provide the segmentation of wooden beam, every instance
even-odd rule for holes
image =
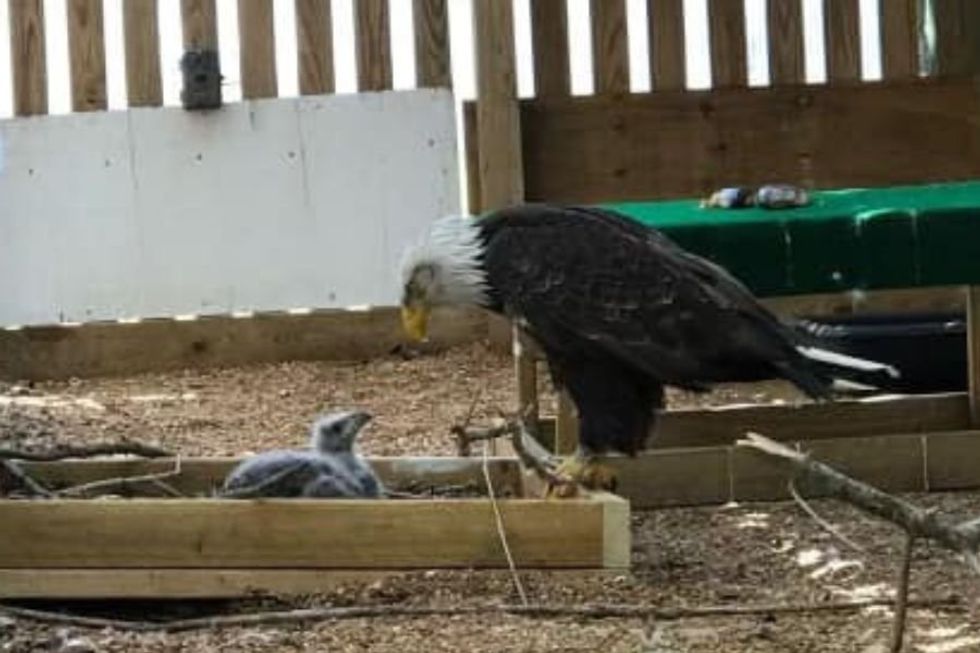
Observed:
[[[768,2],[768,27],[770,80],[773,85],[798,84],[805,83],[805,67],[802,4],[800,0],[778,0]]]
[[[45,30],[43,0],[9,0],[8,4],[9,20],[14,112],[15,116],[25,116],[46,114],[48,110],[47,91]]]
[[[292,360],[357,360],[386,355],[404,340],[397,309],[379,308],[368,311],[317,311],[307,315],[294,315],[283,313],[260,313],[248,318],[225,316],[205,317],[191,321],[155,319],[132,323],[95,323],[78,326],[29,327],[19,330],[0,330],[0,379],[49,379],[128,374],[196,367],[202,368]],[[432,319],[433,347],[439,348],[486,337],[487,319],[480,311],[448,311]]]
[[[477,70],[477,145],[479,153],[479,183],[481,204],[477,207],[470,206],[471,212],[505,207],[523,201],[523,166],[521,152],[521,127],[516,92],[513,15],[512,3],[493,0],[474,0],[473,9]]]
[[[531,0],[531,27],[534,64],[535,90],[537,97],[565,97],[570,95],[570,68],[567,14],[567,0]]]
[[[129,106],[161,106],[163,101],[161,79],[159,35],[157,11],[157,0],[127,0],[123,5],[127,90]]]
[[[540,412],[537,367],[538,355],[535,347],[528,336],[515,324],[512,327],[512,338],[516,383],[517,381],[518,415],[525,417],[532,426],[537,423]]]
[[[311,95],[332,93],[335,87],[333,61],[332,17],[330,0],[295,0],[299,78],[299,86],[301,95]]]
[[[920,0],[891,0],[879,4],[880,20],[882,75],[886,79],[899,79],[917,76],[919,71],[918,24],[918,7]]]
[[[414,20],[416,75],[416,85],[420,88],[452,88],[452,74],[448,6],[448,0],[414,0]]]
[[[652,75],[652,86],[654,90],[683,90],[686,86],[686,60],[683,6],[683,0],[647,0],[649,35],[650,68]]]
[[[708,0],[708,6],[712,83],[715,88],[747,86],[747,53],[744,4],[741,0]]]
[[[377,91],[392,89],[392,75],[390,41],[389,10],[388,0],[355,0],[356,16],[356,47],[359,91]]]
[[[625,0],[591,0],[591,7],[593,68],[595,93],[600,94],[619,94],[630,93],[630,84],[627,33],[627,24]]]
[[[567,391],[561,391],[558,396],[558,403],[555,426],[555,453],[559,455],[570,455],[577,449],[579,442],[579,431],[580,425],[574,403]]]
[[[968,376],[969,398],[971,422],[975,427],[980,426],[980,286],[970,286],[968,290],[967,311],[968,346],[968,363],[969,367]]]
[[[107,109],[105,53],[102,0],[68,0],[68,32],[72,103],[72,110],[78,112],[102,110]]]
[[[864,315],[880,313],[911,312],[950,312],[965,311],[965,297],[961,286],[942,286],[904,289],[885,289],[861,293],[846,292],[825,294],[762,298],[762,303],[777,314],[798,316],[843,315]]]
[[[217,18],[216,13],[215,0],[181,0],[182,30],[184,50],[210,50],[217,51],[218,46]]]
[[[936,73],[941,76],[950,77],[972,76],[980,73],[980,4],[974,0],[931,0],[935,30],[935,53]]]
[[[238,0],[239,35],[240,47],[239,51],[241,75],[242,93],[244,99],[251,99],[276,97],[278,92],[277,84],[273,5],[272,0]]]
[[[858,0],[824,0],[824,18],[827,64],[827,78],[830,83],[861,81],[861,71],[860,14]]]
[[[489,502],[485,499],[387,500],[296,500],[130,499],[118,501],[0,501],[0,520],[6,525],[0,540],[0,554],[7,569],[177,568],[200,569],[284,568],[297,569],[507,568],[507,561]],[[628,545],[628,509],[620,498],[610,496],[559,501],[519,499],[498,501],[513,556],[523,568],[600,568],[610,563],[622,566],[624,543]],[[615,553],[606,551],[610,528],[619,530]],[[432,533],[452,533],[452,537],[434,538]],[[605,503],[621,503],[607,513]],[[316,528],[314,524],[330,524],[330,528]]]
[[[586,203],[703,196],[735,179],[746,185],[769,183],[774,178],[811,187],[837,188],[927,183],[931,181],[971,180],[980,177],[980,134],[976,118],[980,113],[980,95],[970,79],[914,80],[877,84],[716,90],[708,92],[666,92],[618,97],[580,97],[567,100],[529,100],[521,103],[521,120],[524,126],[523,157],[515,158],[515,165],[523,165],[527,201]],[[840,148],[838,135],[848,133],[849,148]],[[771,125],[781,125],[780,138],[773,138]],[[949,157],[949,151],[961,152],[962,156]]]

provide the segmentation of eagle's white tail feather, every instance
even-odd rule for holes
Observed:
[[[898,370],[892,366],[814,347],[797,346],[797,350],[805,357],[815,361],[866,372],[884,372],[893,378],[897,378],[901,375]]]

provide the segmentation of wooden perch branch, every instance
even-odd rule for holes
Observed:
[[[72,458],[87,458],[112,455],[132,455],[150,458],[172,457],[171,453],[159,448],[135,442],[122,442],[118,443],[105,443],[86,446],[74,446],[70,445],[60,446],[50,451],[42,452],[30,452],[4,448],[0,448],[0,459],[10,459],[37,462],[48,462]]]
[[[980,561],[977,556],[977,550],[980,545],[980,517],[958,524],[948,517],[920,507],[848,476],[793,449],[758,434],[749,433],[746,438],[738,441],[735,445],[757,451],[783,462],[796,477],[812,488],[857,507],[868,513],[897,525],[913,537],[933,540],[945,548],[963,555],[974,569],[980,573]]]

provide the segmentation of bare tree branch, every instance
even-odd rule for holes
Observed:
[[[0,458],[0,467],[10,476],[34,495],[51,498],[52,492],[21,469],[21,468],[16,462]]]
[[[837,538],[847,546],[860,553],[867,553],[867,550],[847,537],[835,526],[821,517],[803,497],[799,493],[793,480],[788,481],[788,488],[792,497],[809,516],[828,532]]]

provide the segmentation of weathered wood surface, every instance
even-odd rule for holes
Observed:
[[[746,86],[747,82],[747,54],[744,3],[739,0],[708,0],[708,13],[711,65],[712,87],[717,88]]]
[[[68,0],[68,31],[72,108],[76,112],[103,110],[107,108],[105,50],[102,0]]]
[[[625,0],[591,0],[593,71],[595,93],[612,95],[628,93],[630,89],[630,78],[628,54],[626,5]]]
[[[355,7],[357,68],[360,91],[377,91],[392,89],[392,71],[390,41],[389,8],[389,0],[357,0]]]
[[[762,184],[777,179],[810,187],[861,187],[972,179],[980,174],[980,94],[970,78],[941,81],[921,80],[852,86],[717,90],[709,92],[667,92],[619,97],[587,97],[562,100],[532,100],[522,102],[524,185],[528,201],[599,202],[702,196],[737,179],[740,184]],[[839,147],[839,134],[848,134],[849,147]],[[780,125],[779,138],[773,136],[772,125]],[[498,174],[511,173],[505,166]],[[948,156],[954,150],[962,156]]]
[[[276,69],[276,50],[275,43],[273,5],[272,0],[239,0],[238,5],[241,81],[243,98],[252,99],[276,97],[278,92]]]
[[[388,355],[396,345],[405,343],[397,309],[373,309],[369,311],[325,311],[302,315],[282,313],[260,313],[246,319],[227,316],[207,317],[192,321],[148,320],[137,323],[93,323],[77,326],[29,327],[19,330],[0,330],[0,378],[34,380],[130,374],[195,367],[201,368],[291,360],[357,360]],[[444,347],[486,337],[486,316],[476,311],[448,312],[432,320],[432,347]]]
[[[47,93],[46,49],[44,11],[44,0],[18,0],[9,2],[10,47],[13,90],[14,115],[25,116],[44,114],[48,112]]]
[[[531,19],[532,45],[534,61],[535,91],[537,97],[567,97],[570,93],[570,70],[567,7],[566,0],[531,0]]]
[[[123,4],[123,13],[128,104],[132,107],[141,106],[162,106],[162,91],[158,18],[157,14],[158,6],[157,0],[126,0]]]
[[[683,90],[686,85],[686,63],[683,8],[683,0],[647,0],[649,31],[650,68],[652,75],[652,87],[656,90]]]
[[[773,85],[797,84],[805,82],[805,66],[802,3],[797,1],[781,1],[767,2],[767,15],[769,50],[770,80]]]
[[[335,87],[333,61],[332,17],[330,0],[296,0],[295,10],[296,14],[297,48],[299,75],[299,87],[301,95],[311,95],[332,93]]]
[[[448,0],[414,0],[416,79],[417,87],[431,87],[452,88],[452,75],[448,13]]]
[[[824,0],[824,23],[827,63],[827,78],[830,83],[861,81],[861,45],[859,0]]]

